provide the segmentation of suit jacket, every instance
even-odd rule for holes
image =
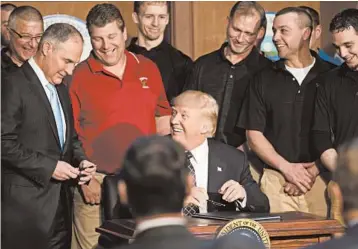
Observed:
[[[247,195],[247,202],[246,207],[241,209],[242,211],[251,212],[269,212],[269,202],[267,197],[260,189],[257,183],[253,179],[249,167],[246,155],[241,151],[233,147],[212,139],[208,139],[209,154],[208,167],[209,165],[208,174],[208,187],[209,199],[211,194],[212,193],[217,193],[218,191],[225,182],[231,179],[240,183],[246,191]],[[215,208],[219,211],[230,210],[236,210],[236,206],[232,203],[230,204],[224,201],[220,198],[213,201],[219,201],[227,205],[225,207]],[[208,209],[209,212],[213,210]]]
[[[333,239],[328,241],[324,243],[317,244],[313,246],[308,247],[307,249],[357,249],[358,247],[358,225],[356,225],[352,227],[347,229],[347,231],[345,235],[337,239]]]
[[[209,248],[210,242],[208,241],[202,241],[194,237],[184,226],[176,225],[170,225],[166,226],[148,229],[137,235],[135,239],[131,244],[123,246],[114,247],[113,249],[144,249],[142,248],[151,249],[179,249],[188,248],[192,249],[205,248]]]
[[[2,232],[3,246],[8,249],[29,247],[29,234],[36,234],[38,240],[46,239],[53,223],[60,198],[60,191],[66,195],[67,204],[60,201],[69,212],[71,206],[71,182],[55,181],[52,176],[58,160],[66,161],[74,166],[78,166],[79,162],[86,158],[75,131],[71,104],[67,89],[63,84],[56,86],[64,114],[66,125],[66,139],[63,150],[61,150],[54,116],[46,94],[40,81],[30,65],[26,63],[14,73],[9,74],[2,79],[1,133],[2,189]],[[20,242],[18,246],[14,246],[14,240]],[[71,212],[67,218],[71,220]],[[25,227],[20,227],[22,222]]]

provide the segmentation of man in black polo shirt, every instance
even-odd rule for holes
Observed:
[[[138,25],[138,38],[133,38],[128,48],[129,51],[145,56],[155,62],[159,69],[161,74],[167,96],[169,101],[178,95],[182,92],[186,77],[191,70],[193,63],[189,57],[169,44],[168,42],[164,40],[164,32],[169,20],[169,3],[165,1],[161,2],[139,1],[134,1],[134,11],[132,15],[133,21]]]
[[[38,48],[38,44],[41,38],[44,29],[43,25],[43,21],[41,13],[35,8],[30,6],[20,6],[13,11],[10,15],[7,27],[9,34],[10,41],[9,42],[9,46],[1,50],[1,70],[4,75],[9,73],[15,70],[19,67],[36,53]]]
[[[185,88],[187,90],[198,90],[212,95],[220,106],[218,122],[218,128],[215,137],[218,140],[236,147],[244,143],[246,139],[245,135],[245,131],[241,129],[232,134],[238,114],[241,110],[241,105],[247,89],[249,77],[262,68],[271,63],[271,62],[259,53],[255,46],[256,40],[261,38],[265,34],[264,26],[266,22],[265,11],[258,3],[249,1],[242,1],[236,3],[232,8],[228,17],[227,32],[227,41],[222,45],[220,49],[205,55],[199,58],[195,61],[193,70],[187,81]]]
[[[358,136],[358,9],[346,9],[335,16],[330,23],[330,31],[333,37],[333,43],[337,50],[340,56],[344,59],[345,63],[339,67],[322,76],[316,81],[318,86],[313,129],[313,137],[316,149],[317,149],[323,164],[329,169],[333,171],[335,169],[337,154],[336,150],[338,146],[354,137]]]
[[[247,130],[248,141],[251,148],[266,165],[261,181],[261,187],[270,200],[271,212],[300,211],[312,213],[326,217],[327,207],[324,194],[326,184],[319,175],[318,169],[314,162],[317,158],[312,155],[309,140],[309,134],[313,113],[314,99],[316,90],[313,79],[321,73],[329,70],[331,66],[319,58],[315,53],[311,53],[309,49],[310,36],[312,27],[312,19],[305,10],[295,7],[290,7],[280,10],[276,15],[273,25],[273,40],[280,56],[282,59],[274,63],[273,67],[267,67],[255,75],[250,83],[248,98],[243,111],[240,116],[238,126]]]

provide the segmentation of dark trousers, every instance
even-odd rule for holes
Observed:
[[[71,248],[72,221],[71,216],[72,218],[72,199],[68,189],[66,187],[62,186],[59,200],[59,204],[56,213],[55,218],[50,230],[49,236],[49,240],[48,249],[67,249]]]

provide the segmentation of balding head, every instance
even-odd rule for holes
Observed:
[[[40,39],[43,32],[43,21],[41,13],[33,7],[29,6],[20,6],[14,10],[11,14],[9,18],[8,29],[10,36],[10,42],[9,46],[10,50],[10,56],[14,63],[20,66],[37,52],[38,47],[38,43]]]

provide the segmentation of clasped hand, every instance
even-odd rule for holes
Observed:
[[[71,179],[75,179],[79,177],[78,182],[79,185],[82,185],[87,182],[91,180],[92,177],[96,171],[96,165],[86,160],[82,160],[80,164],[78,169],[72,166],[66,162],[62,161],[58,161],[55,169],[51,177],[59,181],[63,181]]]

